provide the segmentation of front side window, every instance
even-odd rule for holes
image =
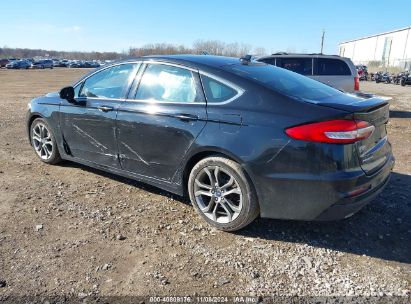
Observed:
[[[276,65],[280,67],[304,75],[312,75],[312,59],[310,58],[282,58],[276,60],[280,63]]]
[[[122,99],[126,97],[126,89],[128,88],[130,77],[134,75],[137,68],[138,68],[139,64],[122,64],[105,69],[93,75],[85,80],[78,91],[78,97],[104,98],[117,99]]]
[[[201,75],[201,77],[205,92],[206,96],[208,102],[223,102],[228,100],[232,98],[238,94],[238,92],[232,88],[216,80],[211,78],[204,75]]]
[[[319,58],[317,63],[318,67],[318,75],[351,75],[351,72],[348,66],[344,61],[337,59]]]
[[[196,97],[195,80],[191,71],[183,68],[161,64],[149,64],[147,67],[142,77],[136,94],[135,99],[140,100],[151,100],[171,102],[195,102]]]

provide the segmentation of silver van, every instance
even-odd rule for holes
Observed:
[[[357,71],[351,59],[334,55],[312,54],[299,54],[277,53],[270,56],[259,57],[257,61],[263,62],[293,71],[324,83],[342,91],[351,92],[359,91],[359,80]]]

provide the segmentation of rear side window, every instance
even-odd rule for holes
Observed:
[[[318,75],[351,75],[351,72],[348,66],[344,61],[337,59],[322,58],[318,58],[317,61],[318,71]]]
[[[276,65],[276,59],[274,58],[264,58],[266,59],[257,60],[271,65]]]
[[[277,58],[277,66],[304,75],[312,75],[312,58]]]
[[[192,72],[186,69],[162,64],[153,64],[148,65],[143,75],[135,97],[138,100],[150,100],[172,102],[195,102],[196,96],[195,81]]]
[[[236,96],[238,93],[236,90],[216,80],[211,78],[204,75],[201,75],[202,82],[204,87],[206,97],[208,102],[223,102],[228,100]]]

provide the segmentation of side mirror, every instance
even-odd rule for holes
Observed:
[[[59,94],[61,99],[65,99],[66,100],[70,103],[74,103],[75,101],[75,92],[73,87],[69,86],[61,89]]]

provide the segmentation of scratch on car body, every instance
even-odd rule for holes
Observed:
[[[145,164],[149,166],[150,164],[150,163],[144,160],[137,152],[133,150],[130,146],[123,142],[120,143],[124,146],[131,152],[136,156],[137,156],[137,158]]]
[[[265,163],[268,163],[274,160],[281,152],[291,141],[292,140],[288,140],[287,143],[282,146],[277,152],[278,153],[276,153]]]
[[[90,139],[90,143],[94,145],[96,147],[103,151],[106,150],[108,150],[108,148],[102,144],[89,134],[76,125],[74,123],[73,126],[77,132],[78,133],[83,137]]]

